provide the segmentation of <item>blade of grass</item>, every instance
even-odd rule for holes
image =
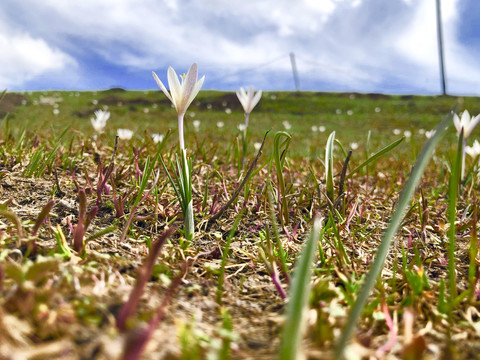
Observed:
[[[384,233],[372,266],[358,295],[357,301],[350,313],[345,327],[335,350],[336,358],[343,358],[344,350],[352,335],[366,303],[369,295],[376,282],[378,276],[382,269],[391,244],[403,220],[405,212],[408,209],[410,201],[436,146],[442,138],[446,131],[452,123],[453,111],[451,111],[437,127],[435,134],[423,147],[412,170],[407,182],[401,191],[397,207],[390,220],[390,224]]]
[[[449,301],[450,305],[457,295],[455,267],[455,256],[456,234],[456,230],[455,221],[457,217],[457,213],[456,209],[458,193],[463,167],[464,137],[463,128],[458,139],[457,155],[450,175],[448,203],[447,211],[449,223],[448,236],[449,241],[447,249],[448,257],[447,265]]]
[[[220,305],[222,304],[223,286],[226,261],[228,256],[230,244],[233,238],[239,224],[244,214],[243,211],[238,214],[233,226],[228,236],[223,252],[221,265],[218,277],[217,289],[216,294],[216,302]]]
[[[327,141],[325,155],[325,165],[326,187],[326,193],[330,203],[334,203],[335,199],[334,198],[334,193],[333,170],[333,149],[335,138],[335,130],[330,135]]]
[[[400,144],[405,138],[406,137],[403,137],[399,139],[388,145],[377,152],[373,154],[366,160],[349,173],[346,177],[346,178],[350,178],[352,176],[357,172],[370,163],[374,161],[386,153],[390,151]]]
[[[286,321],[283,328],[283,332],[280,347],[280,354],[279,358],[282,360],[289,360],[296,359],[301,350],[302,331],[303,329],[305,311],[308,304],[308,300],[310,296],[312,266],[322,226],[322,219],[316,218],[311,231],[310,236],[305,245],[295,266],[295,270],[291,287],[289,293],[289,300],[286,311]]]

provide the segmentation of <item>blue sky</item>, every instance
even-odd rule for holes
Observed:
[[[53,89],[91,90],[119,87],[130,89],[155,89],[156,85],[151,75],[152,69],[166,82],[166,70],[170,64],[179,73],[185,72],[193,61],[198,63],[200,75],[206,75],[204,89],[237,90],[241,85],[266,90],[295,90],[288,53],[295,52],[301,90],[433,94],[440,92],[435,13],[435,0],[220,0],[20,0],[1,0],[0,7],[0,87],[13,91]],[[442,0],[443,22],[446,52],[445,56],[448,93],[480,96],[480,2],[476,0]]]

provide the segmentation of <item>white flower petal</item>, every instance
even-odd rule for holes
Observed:
[[[177,75],[175,71],[172,67],[168,68],[167,76],[171,95],[172,99],[172,101],[178,112],[179,108],[180,103],[181,105],[182,91],[182,87],[180,83]]]
[[[198,94],[202,86],[205,79],[205,76],[203,76],[194,86],[189,96],[185,105],[185,110],[188,108],[194,99]]]
[[[173,103],[172,97],[170,95],[168,91],[164,85],[158,77],[155,72],[152,72],[152,74],[157,84],[165,95],[166,95],[169,100]]]
[[[465,137],[468,137],[480,121],[480,114],[478,115],[472,119],[471,120],[465,131]]]
[[[261,98],[262,94],[262,92],[260,89],[253,98],[251,102],[251,107],[252,111],[253,109],[258,103]]]

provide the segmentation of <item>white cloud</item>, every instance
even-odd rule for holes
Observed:
[[[412,91],[439,92],[438,65],[434,0],[292,0],[239,1],[210,0],[201,2],[188,2],[176,0],[85,0],[76,2],[52,0],[23,0],[4,0],[0,6],[0,22],[6,23],[19,34],[36,34],[25,36],[42,47],[43,61],[32,56],[32,50],[25,50],[24,60],[40,62],[39,70],[19,79],[20,84],[48,71],[60,72],[76,58],[79,64],[78,71],[82,71],[82,57],[87,53],[92,58],[98,57],[104,62],[136,70],[158,70],[171,65],[180,71],[187,68],[194,61],[198,61],[200,74],[207,73],[206,88],[221,81],[222,86],[253,85],[257,88],[293,88],[293,83],[290,72],[289,52],[295,51],[301,82],[306,88],[367,91],[392,91],[403,88]],[[474,84],[480,82],[479,62],[459,40],[456,32],[459,25],[458,0],[443,0],[447,71],[452,87],[462,91],[478,92]],[[15,39],[0,29],[0,42],[8,39],[10,49]],[[11,56],[0,61],[3,65],[22,63]],[[36,67],[29,62],[23,68]]]
[[[76,63],[73,59],[58,49],[50,47],[44,40],[38,38],[34,38],[25,33],[7,35],[0,33],[0,47],[2,50],[0,57],[0,88],[16,87],[36,77],[49,72],[53,72],[64,71],[67,66],[72,66]]]

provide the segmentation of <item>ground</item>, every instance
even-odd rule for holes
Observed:
[[[141,179],[159,153],[171,174],[177,146],[176,117],[167,100],[158,92],[130,92],[115,89],[93,93],[57,92],[8,94],[0,104],[3,121],[0,155],[0,359],[124,359],[145,335],[145,329],[159,316],[141,359],[272,359],[278,355],[288,299],[282,298],[281,290],[288,294],[295,265],[315,217],[322,217],[325,225],[313,266],[312,288],[304,321],[303,352],[310,359],[332,359],[335,343],[347,319],[411,169],[426,138],[424,132],[433,128],[454,104],[476,115],[480,110],[480,101],[475,98],[388,96],[377,94],[267,93],[251,116],[246,157],[242,163],[240,133],[235,127],[244,120],[241,108],[233,93],[202,92],[187,114],[186,144],[193,163],[193,191],[197,233],[190,244],[182,236],[182,214],[169,179],[159,160],[155,162],[142,198]],[[388,255],[382,274],[367,304],[347,352],[365,358],[478,358],[479,322],[478,252],[476,244],[478,182],[476,163],[467,157],[467,175],[460,189],[457,206],[455,263],[459,298],[450,313],[441,307],[442,281],[448,277],[448,185],[455,158],[456,134],[452,129],[438,147],[425,172]],[[336,131],[334,158],[335,191],[338,195],[346,153],[355,147],[348,165],[344,195],[333,208],[326,199],[324,158],[327,136]],[[139,303],[122,330],[118,324],[119,315],[166,228],[173,229],[155,261]],[[279,180],[272,157],[274,135],[281,130],[293,136],[281,171],[285,181],[288,221],[282,220]],[[104,133],[95,135],[89,121],[98,107],[112,112]],[[396,147],[348,178],[348,174],[375,152],[404,135],[405,139]],[[237,189],[253,162],[253,173],[231,207],[222,212],[219,220],[212,220]],[[88,217],[82,248],[76,248],[74,240],[80,218]],[[115,142],[116,127],[134,129],[134,139]],[[256,149],[269,129],[264,147],[255,164]],[[155,145],[151,133],[165,133],[164,141]],[[218,291],[224,257],[225,270],[222,291]],[[194,118],[202,121],[198,131],[191,126]],[[103,178],[110,169],[114,169],[102,185]]]

